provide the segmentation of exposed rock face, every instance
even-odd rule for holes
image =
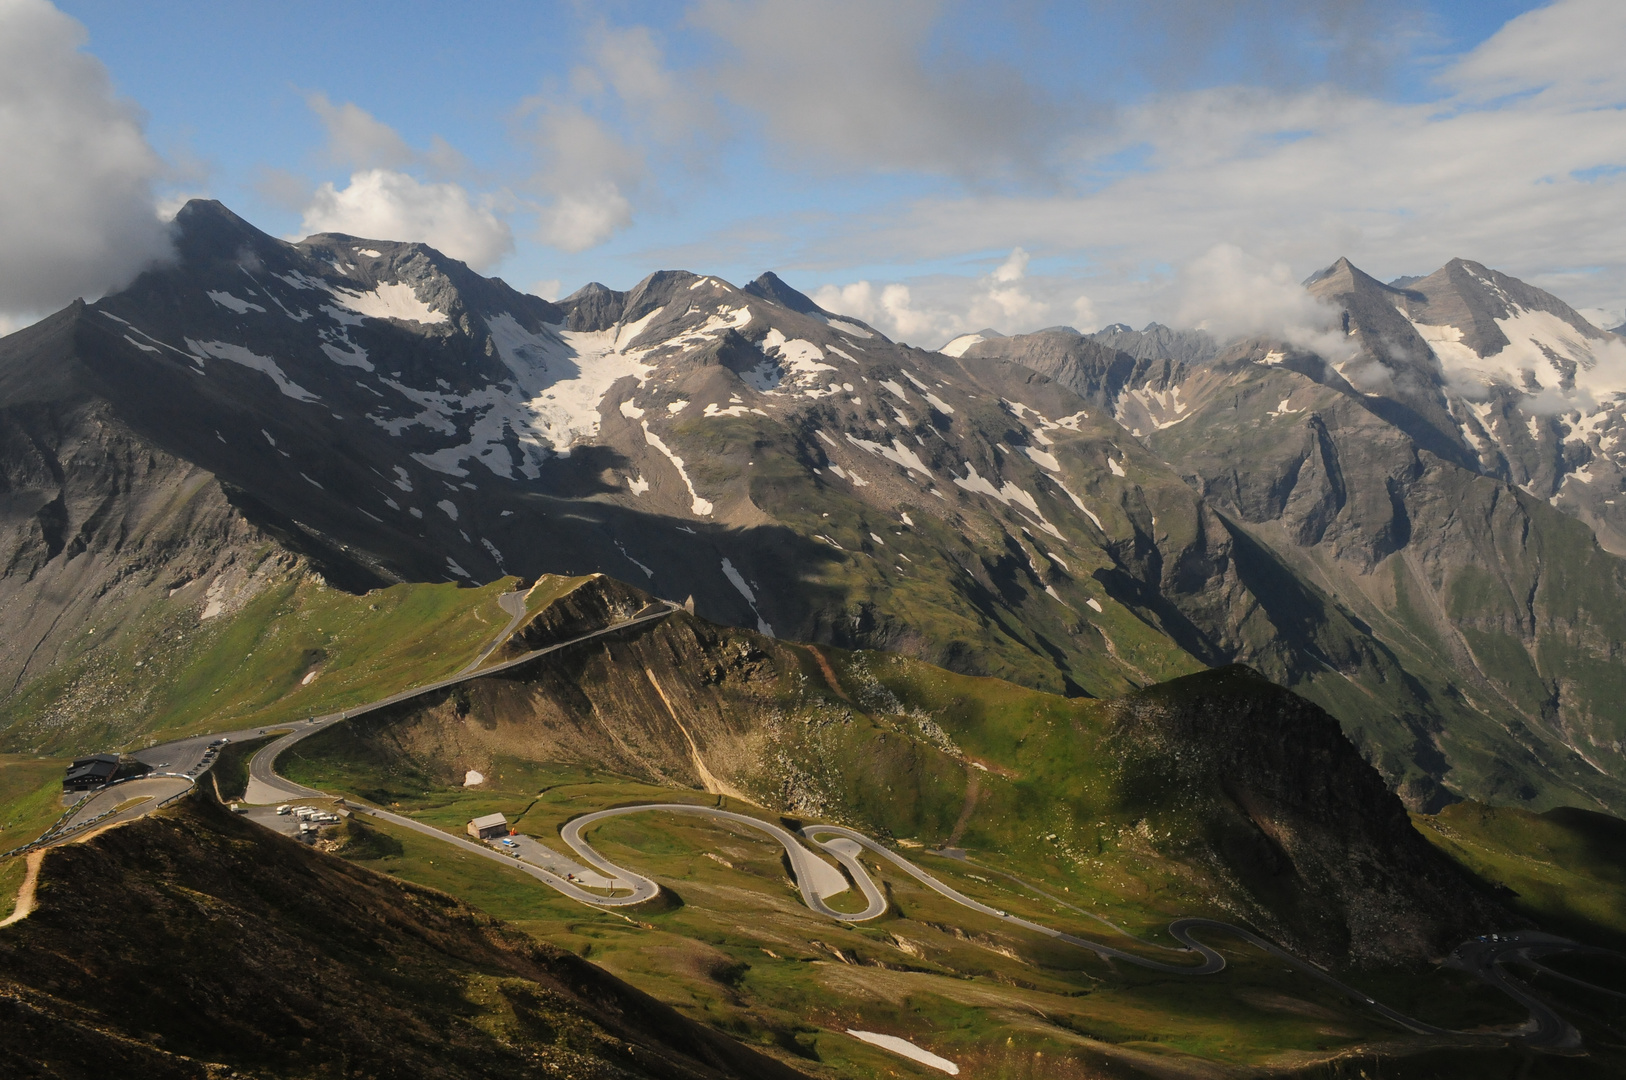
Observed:
[[[803,1075],[700,1026],[574,955],[541,945],[442,893],[396,881],[277,837],[195,796],[175,810],[48,853],[43,866],[38,909],[0,939],[0,1060],[7,1075],[108,1075],[195,1078],[235,1075],[320,1075],[332,1071],[380,1076],[509,1077],[790,1078]],[[477,1007],[468,992],[478,984],[501,1004]]]
[[[162,600],[194,604],[194,621],[237,609],[264,585],[269,575],[298,572],[303,562],[290,551],[265,563],[270,538],[251,521],[214,474],[166,451],[132,430],[107,401],[88,394],[60,330],[75,317],[69,312],[8,340],[20,362],[6,369],[9,399],[0,409],[0,685],[11,693],[55,668],[91,655]],[[94,707],[93,690],[90,699],[62,703],[73,708]]]
[[[1138,332],[1123,324],[1114,324],[1087,336],[1112,349],[1126,353],[1138,360],[1169,360],[1183,364],[1202,364],[1213,360],[1220,351],[1220,343],[1204,330],[1176,330],[1154,322]]]
[[[1328,707],[1413,806],[1434,807],[1458,792],[1491,800],[1621,800],[1623,728],[1611,700],[1624,690],[1611,675],[1626,629],[1620,618],[1624,565],[1582,526],[1604,520],[1613,477],[1614,405],[1554,417],[1536,398],[1572,392],[1584,407],[1584,382],[1626,374],[1626,355],[1556,298],[1465,261],[1403,286],[1383,285],[1342,259],[1308,284],[1331,308],[1345,349],[1329,359],[1272,339],[1239,342],[1205,365],[1134,369],[1120,384],[1099,375],[1115,369],[1105,359],[1082,378],[1059,358],[1067,343],[1048,332],[974,345],[967,356],[993,353],[1075,381],[1187,480],[1234,535],[1230,565],[1271,617],[1268,633],[1247,633],[1238,607],[1206,617],[1186,607],[1221,659],[1240,659]],[[1530,369],[1529,387],[1496,374],[1510,364]],[[1450,318],[1481,327],[1474,353]]]

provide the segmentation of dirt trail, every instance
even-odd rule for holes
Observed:
[[[852,700],[843,689],[830,662],[820,649],[815,646],[809,645],[807,649],[815,659],[829,687],[837,696],[851,704]]]
[[[645,666],[644,671],[688,745],[691,761],[707,793],[724,795],[751,805],[756,805],[754,801],[730,784],[714,776],[706,765],[692,736],[683,724],[670,700],[649,667]]]
[[[35,906],[36,889],[40,870],[45,854],[45,849],[37,849],[26,854],[26,873],[17,895],[15,907],[11,915],[0,921],[0,927],[8,926],[27,918]]]
[[[952,848],[957,846],[973,812],[980,792],[980,771],[972,767],[966,767],[967,784],[963,808],[949,838],[942,846]]]

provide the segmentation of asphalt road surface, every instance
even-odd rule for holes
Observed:
[[[667,601],[656,601],[629,618],[577,637],[528,652],[510,660],[476,670],[468,668],[448,678],[400,692],[363,706],[323,715],[297,725],[294,731],[263,748],[250,761],[250,777],[244,801],[251,804],[265,804],[299,798],[323,797],[323,793],[309,789],[280,777],[274,769],[277,758],[292,745],[336,723],[386,707],[408,699],[514,668],[554,652],[631,627],[663,618],[682,608]],[[497,642],[505,641],[520,617],[516,615]],[[474,663],[489,655],[495,644]]]

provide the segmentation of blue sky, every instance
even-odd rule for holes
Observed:
[[[1461,254],[1542,283],[1605,320],[1626,303],[1625,129],[1625,6],[1613,0],[1407,4],[1345,0],[1320,5],[1269,0],[977,4],[938,0],[693,0],[687,3],[282,4],[0,0],[0,35],[45,65],[64,25],[83,27],[77,62],[105,67],[111,104],[65,88],[62,102],[13,76],[30,107],[61,116],[0,137],[16,146],[73,128],[107,131],[122,101],[139,108],[127,176],[113,176],[122,205],[208,194],[278,236],[326,229],[430,241],[521,287],[552,295],[595,279],[623,289],[656,268],[682,267],[742,281],[769,267],[823,301],[928,347],[963,329],[1234,319],[1248,289],[1275,289],[1344,254],[1380,276],[1426,272]],[[134,262],[151,239],[88,190],[106,224],[109,269]],[[27,189],[83,164],[46,155],[0,202],[0,245]],[[56,301],[40,280],[11,290],[0,265],[0,312],[24,318]],[[62,287],[92,288],[95,276],[66,268]],[[42,197],[73,215],[73,198],[54,191]]]

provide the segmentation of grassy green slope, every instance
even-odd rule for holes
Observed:
[[[547,757],[584,731],[634,748],[659,705],[633,693],[652,673],[719,774],[732,759],[721,727],[702,728],[708,692],[737,718],[754,706],[777,733],[758,743],[757,769],[726,773],[774,810],[723,798],[722,805],[771,818],[845,821],[886,839],[962,891],[1011,912],[1159,957],[1098,921],[1100,917],[1159,944],[1172,917],[1199,914],[1255,924],[1277,939],[1337,950],[1338,934],[1318,914],[1339,901],[1292,882],[1316,820],[1262,810],[1280,795],[1240,757],[1213,756],[1164,727],[1149,737],[1120,703],[1061,698],[994,679],[958,675],[902,656],[777,644],[721,627],[711,652],[689,655],[684,635],[709,631],[680,616],[631,640],[552,660],[531,675],[481,681],[465,695],[330,729],[304,742],[283,766],[290,779],[399,810],[452,833],[476,815],[500,810],[522,831],[556,847],[560,825],[584,811],[636,801],[719,801],[719,797],[607,768],[585,753],[570,761]],[[1289,1070],[1339,1058],[1368,1062],[1361,1049],[1382,1042],[1387,1065],[1421,1047],[1248,948],[1215,939],[1234,964],[1215,980],[1187,980],[1099,962],[1092,955],[965,913],[885,865],[873,866],[894,904],[887,917],[858,928],[829,923],[803,908],[774,848],[748,832],[704,822],[636,815],[601,824],[592,839],[608,856],[652,874],[669,890],[665,901],[636,912],[600,912],[576,905],[500,866],[483,866],[411,834],[381,827],[389,842],[347,842],[341,852],[381,871],[446,889],[598,962],[698,1018],[799,1062],[821,1062],[839,1075],[880,1076],[897,1063],[854,1046],[840,1034],[847,1026],[897,1033],[992,1075],[1079,1076],[1174,1069]],[[1351,979],[1400,1007],[1453,1027],[1518,1022],[1517,1009],[1467,978],[1415,964],[1369,963]],[[1148,707],[1178,710],[1232,692],[1207,674],[1144,697]],[[1259,848],[1259,828],[1280,827],[1292,851]],[[1291,756],[1306,777],[1318,776],[1323,750]],[[487,782],[471,789],[459,782],[467,760],[479,763]],[[476,760],[469,733],[487,732],[495,750]],[[682,756],[647,761],[651,771],[676,771]],[[963,860],[934,854],[940,844],[964,849]],[[1275,739],[1294,744],[1290,718]],[[1309,802],[1341,797],[1311,789]]]
[[[1626,947],[1626,821],[1598,813],[1563,807],[1538,814],[1514,807],[1496,807],[1464,802],[1416,819],[1423,835],[1482,878],[1511,891],[1510,904],[1549,927],[1585,941],[1617,948]]]
[[[403,584],[358,596],[334,589],[305,574],[277,578],[238,612],[199,622],[195,603],[148,609],[136,625],[105,644],[88,635],[78,656],[25,687],[0,716],[3,745],[15,748],[83,750],[135,744],[264,723],[277,723],[372,701],[396,691],[450,675],[472,660],[510,620],[495,598],[515,585],[510,577],[473,590],[449,584]]]

